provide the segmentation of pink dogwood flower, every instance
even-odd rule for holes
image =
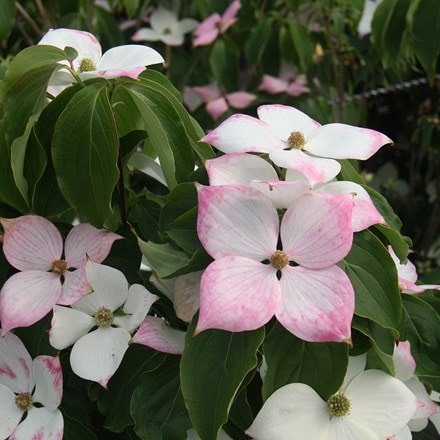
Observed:
[[[63,256],[63,239],[57,228],[48,220],[39,216],[28,215],[12,219],[0,219],[4,229],[3,244],[3,251],[7,260],[12,266],[20,271],[7,279],[0,292],[0,318],[3,334],[14,328],[30,326],[50,312],[55,304],[72,304],[89,292],[85,271],[86,256],[97,262],[103,261],[108,254],[114,241],[122,237],[105,230],[100,230],[88,224],[80,224],[71,229],[66,239]]]
[[[259,107],[257,111],[259,119],[243,114],[237,114],[230,117],[200,140],[211,144],[224,153],[255,152],[268,153],[271,160],[278,166],[299,171],[308,179],[311,185],[330,181],[339,173],[341,166],[335,159],[368,159],[384,145],[392,142],[388,137],[374,130],[338,123],[321,125],[302,112],[292,107],[281,105],[264,105]]]
[[[149,21],[152,28],[140,28],[132,37],[132,41],[161,41],[167,45],[172,46],[179,46],[183,44],[185,34],[194,30],[198,23],[196,20],[189,18],[185,18],[179,21],[175,12],[159,6],[152,13]]]
[[[293,64],[283,63],[278,77],[267,74],[263,75],[262,81],[258,88],[258,90],[264,91],[271,94],[285,93],[293,97],[297,97],[303,94],[311,92],[307,85],[307,79],[305,75],[296,75]]]
[[[158,298],[140,284],[134,284],[129,287],[124,274],[115,268],[95,263],[90,260],[86,263],[87,280],[94,292],[69,307],[55,306],[49,337],[52,346],[61,350],[73,344],[70,356],[70,361],[73,372],[82,378],[95,381],[105,387],[119,366],[130,343],[138,343],[173,354],[182,352],[184,333],[173,329],[167,329],[160,318],[147,316],[150,307]],[[132,335],[140,325],[141,327],[132,340]],[[94,327],[98,328],[90,332]]]
[[[222,16],[217,13],[211,15],[198,25],[194,32],[196,37],[193,42],[193,46],[202,46],[211,44],[218,36],[224,32],[237,21],[237,14],[241,6],[240,0],[234,0],[228,7]]]
[[[102,55],[102,49],[98,40],[91,33],[79,30],[59,28],[49,30],[37,44],[54,46],[59,48],[72,47],[78,52],[78,56],[70,64],[67,60],[61,63],[71,67],[82,80],[96,77],[109,78],[123,77],[138,78],[139,74],[145,70],[148,65],[164,63],[164,59],[156,50],[142,45],[124,45],[111,48]],[[77,82],[69,70],[64,68],[54,73],[50,81],[50,86],[57,87],[54,91],[59,93],[63,88]]]
[[[407,262],[402,264],[397,256],[393,250],[391,246],[388,246],[388,250],[396,266],[398,274],[398,279],[399,289],[403,292],[401,293],[414,294],[421,293],[428,289],[440,290],[440,285],[426,285],[416,284],[418,277],[417,271],[415,266],[408,258]]]
[[[367,192],[362,186],[350,181],[337,181],[324,184],[319,184],[312,188],[308,182],[301,173],[286,171],[286,181],[278,180],[278,175],[270,163],[259,156],[243,153],[231,153],[204,162],[208,174],[210,185],[249,185],[262,192],[272,200],[277,209],[287,209],[295,198],[313,189],[314,191],[331,194],[351,194],[353,198],[352,227],[355,233],[378,223],[384,223],[384,219],[378,211]]]
[[[230,108],[243,109],[247,107],[256,99],[255,95],[242,91],[227,93],[215,84],[212,85],[191,87],[191,90],[200,98],[201,102],[206,103],[206,111],[211,115],[214,120],[216,120]],[[188,107],[195,107],[193,105]]]
[[[277,211],[270,200],[260,192],[247,186],[198,186],[198,202],[199,210],[197,228],[199,238],[207,252],[215,259],[202,274],[200,289],[200,312],[196,333],[209,328],[216,328],[235,332],[258,329],[275,316],[284,327],[297,336],[308,341],[340,341],[350,342],[350,327],[354,309],[354,293],[351,283],[344,271],[334,264],[347,255],[351,247],[353,235],[351,224],[352,198],[348,195],[306,194],[295,199],[280,223]],[[282,248],[277,247],[280,238]]]
[[[26,348],[19,338],[11,332],[0,338],[0,439],[18,440],[29,439],[45,439],[62,440],[64,424],[62,413],[58,410],[62,397],[63,377],[59,358],[41,355],[36,357],[33,361]]]

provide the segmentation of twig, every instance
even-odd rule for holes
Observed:
[[[34,20],[20,4],[17,0],[15,4],[17,10],[22,16],[29,24],[34,31],[38,36],[41,36],[42,32],[42,31]]]
[[[41,1],[42,0],[35,0],[35,3],[39,12],[41,18],[43,22],[45,29],[48,30],[51,26],[49,19],[46,13],[46,11]]]

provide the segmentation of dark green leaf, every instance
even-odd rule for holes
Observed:
[[[351,251],[343,261],[345,265],[345,269],[351,281],[355,291],[355,313],[362,317],[368,318],[387,328],[397,328],[401,315],[401,300],[398,288],[396,267],[385,247],[369,230],[356,233]]]
[[[226,41],[223,39],[217,39],[212,48],[209,59],[210,67],[216,81],[228,91],[233,92],[237,90],[238,53],[237,49],[231,41]]]
[[[14,26],[16,14],[15,0],[0,0],[0,8],[1,12],[0,17],[0,42],[5,42],[9,37],[12,30]]]
[[[292,40],[292,44],[295,50],[297,62],[301,67],[303,71],[307,70],[311,63],[314,52],[314,48],[309,32],[306,27],[298,22],[299,21],[290,20],[288,25],[289,27],[290,36]]]
[[[193,333],[195,328],[196,317],[187,332],[181,364],[181,379],[182,391],[193,425],[203,440],[216,440],[220,428],[227,421],[229,409],[241,383],[249,372],[256,367],[257,363],[256,353],[264,338],[264,328],[251,332],[231,333],[219,330],[206,330],[194,337]]]
[[[267,399],[277,389],[289,383],[301,382],[310,386],[325,400],[337,391],[341,385],[345,374],[348,362],[348,345],[341,343],[312,343],[306,342],[294,336],[276,322],[265,341],[263,347],[267,368],[266,376],[263,381],[263,398]]]
[[[60,188],[65,198],[78,212],[83,218],[97,227],[101,227],[106,219],[112,212],[111,202],[112,194],[118,180],[117,158],[118,154],[118,137],[114,118],[108,95],[107,83],[99,82],[93,84],[77,93],[69,102],[66,108],[57,121],[52,142],[52,157]]]
[[[245,44],[244,51],[249,64],[259,66],[262,60],[265,49],[266,51],[267,44],[271,36],[274,20],[272,17],[263,17],[252,30]]]

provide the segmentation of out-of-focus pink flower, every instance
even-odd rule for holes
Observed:
[[[25,439],[43,439],[62,440],[64,423],[62,414],[58,408],[62,399],[63,380],[61,366],[59,357],[54,357],[42,355],[32,359],[24,345],[19,338],[12,333],[8,333],[0,339],[0,439],[20,440]]]
[[[440,285],[417,285],[416,283],[418,276],[415,265],[408,259],[404,264],[400,263],[399,259],[394,252],[391,246],[388,246],[388,250],[396,266],[398,274],[398,278],[399,288],[403,293],[412,294],[420,293],[428,289],[440,290]]]
[[[363,12],[360,20],[358,26],[358,33],[359,37],[363,37],[371,33],[371,23],[376,9],[382,0],[365,0]]]
[[[211,84],[213,85],[201,86],[195,86],[190,89],[200,100],[202,102],[206,104],[206,110],[215,121],[230,108],[243,109],[247,107],[256,99],[255,95],[246,92],[240,91],[229,93],[224,92],[217,84]],[[197,108],[197,100],[194,100],[194,97],[188,89],[184,95],[184,99],[189,108]]]
[[[9,278],[2,287],[0,294],[0,316],[3,334],[14,328],[32,325],[43,317],[57,304],[70,305],[90,292],[85,272],[86,256],[97,262],[102,262],[108,254],[114,241],[122,237],[118,235],[104,230],[99,230],[88,224],[77,225],[70,231],[63,247],[63,239],[57,228],[48,220],[40,216],[29,215],[11,219],[0,219],[4,229],[3,250],[8,262],[20,271]]]
[[[150,28],[140,28],[132,37],[132,41],[161,41],[170,46],[179,46],[183,44],[185,34],[194,30],[198,23],[196,20],[189,18],[185,18],[179,21],[175,12],[159,6],[151,15],[150,20]]]
[[[217,38],[219,34],[223,33],[238,20],[236,16],[241,6],[240,0],[235,0],[227,8],[223,15],[216,13],[211,15],[198,25],[194,33],[196,37],[193,42],[193,46],[202,46],[211,44]]]
[[[258,88],[258,89],[266,92],[272,94],[286,93],[293,97],[297,97],[305,93],[309,93],[310,90],[307,86],[307,80],[305,75],[296,75],[293,65],[285,63],[283,63],[278,77],[270,75],[263,75],[262,81]]]

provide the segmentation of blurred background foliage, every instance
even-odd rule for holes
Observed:
[[[440,167],[439,144],[440,132],[438,64],[440,41],[436,36],[440,30],[440,2],[436,0],[384,0],[380,1],[346,0],[242,0],[236,22],[209,45],[193,47],[193,33],[187,33],[181,46],[168,46],[160,41],[144,42],[162,53],[167,61],[162,70],[182,93],[190,91],[190,87],[217,84],[220,94],[226,98],[229,93],[243,91],[254,94],[256,98],[245,110],[230,108],[215,121],[198,98],[189,98],[184,101],[204,130],[210,130],[233,113],[242,112],[255,115],[257,105],[276,103],[291,105],[309,114],[321,123],[338,121],[368,127],[382,131],[394,140],[395,145],[382,150],[359,170],[367,183],[381,192],[389,201],[403,222],[402,234],[412,237],[415,260],[423,281],[438,278],[440,257]],[[4,74],[6,66],[21,49],[37,43],[49,28],[65,27],[86,30],[97,36],[105,50],[111,47],[132,42],[131,38],[138,29],[149,26],[149,17],[159,5],[174,12],[178,18],[193,18],[201,22],[214,12],[222,14],[231,2],[227,0],[160,0],[70,0],[0,0],[0,79]],[[291,76],[284,79],[291,84],[301,78],[308,91],[295,94],[265,92],[260,86],[265,75],[278,76],[284,63],[293,66]]]

